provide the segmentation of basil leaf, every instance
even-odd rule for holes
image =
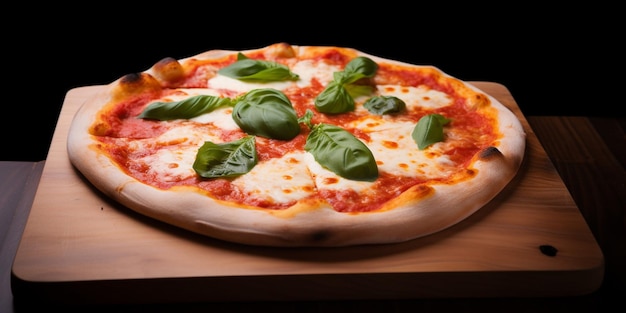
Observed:
[[[269,88],[267,89],[255,89],[236,99],[232,115],[235,122],[247,133],[273,139],[288,140],[292,139],[300,133],[300,127],[296,113],[289,99],[285,94],[278,90]]]
[[[423,116],[418,122],[412,132],[412,137],[417,144],[419,149],[422,150],[433,144],[438,142],[443,141],[443,126],[447,124],[450,120],[439,114],[428,114],[430,115]]]
[[[235,177],[249,172],[258,162],[254,136],[247,136],[238,140],[226,143],[217,144],[208,141],[199,149],[194,162],[193,167],[197,174],[204,178]]]
[[[345,84],[344,87],[349,95],[353,98],[355,98],[359,96],[364,96],[372,94],[375,88],[373,86],[369,85],[347,84]]]
[[[198,95],[180,101],[164,102],[156,102],[152,103],[145,108],[138,117],[144,119],[168,120],[181,119],[189,119],[212,111],[222,106],[231,106],[231,98],[223,98],[207,95]]]
[[[354,110],[355,106],[354,101],[352,97],[344,86],[332,80],[323,91],[315,98],[314,103],[316,108],[319,112],[333,114],[348,112]]]
[[[286,66],[276,62],[261,60],[256,60],[248,58],[240,52],[238,55],[238,60],[230,65],[223,68],[218,71],[219,74],[244,81],[258,81],[263,82],[272,81],[295,80],[299,79],[299,75],[294,73]]]
[[[320,94],[316,97],[314,101],[316,108],[319,112],[334,114],[342,113],[354,110],[354,97],[361,95],[369,94],[375,89],[370,85],[363,85],[355,84],[359,79],[373,77],[378,69],[378,65],[372,60],[366,57],[357,57],[350,61],[346,66],[343,71],[333,72],[333,79]]]
[[[305,112],[305,114],[299,118],[298,119],[298,123],[304,123],[308,128],[312,128],[312,124],[311,121],[313,117],[313,112],[309,109],[308,108]]]
[[[243,54],[244,53],[239,52],[237,55],[237,59],[238,61],[241,60],[249,59],[248,57]]]
[[[350,74],[343,71],[335,71],[337,72],[333,72],[333,80],[332,82],[339,85],[343,85],[347,83],[348,80],[350,80]]]
[[[355,58],[348,63],[344,69],[344,72],[349,73],[347,74],[358,73],[362,74],[365,76],[370,77],[374,76],[377,70],[378,70],[378,66],[376,62],[375,62],[369,58],[362,56],[360,56]]]
[[[305,145],[305,150],[311,153],[319,164],[340,176],[351,180],[370,181],[374,181],[378,176],[378,170],[376,162],[372,153],[366,145],[349,132],[344,129],[334,125],[326,124],[317,124],[313,128],[307,138]]]
[[[367,100],[364,104],[364,106],[369,112],[380,115],[389,114],[393,114],[402,112],[407,107],[404,101],[394,96],[376,96]]]
[[[343,71],[346,75],[343,77],[342,82],[344,84],[349,84],[354,82],[362,78],[367,77],[373,77],[376,73],[378,69],[378,65],[372,60],[366,57],[357,57],[350,61],[346,66]]]

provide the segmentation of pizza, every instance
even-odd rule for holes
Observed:
[[[348,47],[326,46],[300,46],[277,42],[265,47],[241,51],[211,50],[184,59],[164,58],[145,71],[125,75],[105,86],[81,105],[73,117],[67,139],[68,160],[86,180],[105,196],[140,214],[215,239],[247,245],[285,247],[335,247],[357,245],[398,243],[429,235],[457,224],[494,199],[514,178],[524,157],[526,136],[518,117],[494,98],[468,83],[447,74],[433,66],[417,65],[379,57]]]

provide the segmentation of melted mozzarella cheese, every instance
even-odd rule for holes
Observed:
[[[208,87],[212,89],[224,89],[241,93],[244,93],[254,89],[271,88],[279,90],[283,90],[293,85],[292,81],[263,82],[250,82],[242,81],[219,74],[212,78],[208,82]]]
[[[421,85],[417,87],[381,85],[377,87],[380,94],[384,95],[397,97],[403,100],[409,110],[414,107],[419,107],[429,109],[435,109],[447,106],[452,104],[452,98],[446,93],[430,89],[427,86]]]
[[[180,144],[189,145],[202,145],[206,141],[220,142],[222,140],[219,136],[219,130],[213,129],[209,127],[204,127],[203,125],[187,124],[179,124],[178,126],[170,129],[159,136],[152,139],[155,143],[162,145]]]
[[[448,167],[451,163],[447,157],[438,149],[441,145],[437,146],[433,145],[427,151],[418,149],[416,142],[412,138],[411,134],[416,124],[405,122],[391,124],[385,123],[381,124],[386,125],[391,127],[381,127],[381,130],[369,132],[370,140],[367,144],[379,164],[379,170],[396,175],[413,177],[418,176],[429,178],[446,177],[454,168]]]
[[[206,127],[190,124],[177,126],[171,129],[157,137],[148,139],[136,140],[129,143],[129,151],[142,155],[152,150],[156,151],[139,159],[138,162],[143,163],[148,169],[149,174],[164,181],[175,181],[192,177],[196,175],[193,166],[199,147],[203,145],[205,141],[221,142],[221,140],[217,133]]]
[[[404,101],[406,105],[406,110],[411,110],[414,108],[435,109],[444,107],[452,104],[453,99],[445,93],[431,89],[423,85],[416,87],[389,85],[379,85],[376,92],[378,95],[385,96],[394,96]],[[362,104],[371,96],[361,96],[356,100],[357,104]],[[357,105],[357,110],[362,111],[367,111],[362,105]]]
[[[195,160],[198,149],[198,146],[176,146],[172,149],[160,149],[154,154],[152,154],[138,160],[139,162],[143,162],[147,166],[149,175],[157,180],[167,182],[172,182],[196,176],[196,174],[192,166]]]
[[[198,116],[190,120],[200,123],[211,123],[224,130],[236,130],[240,128],[236,123],[232,117],[232,111],[233,111],[231,107],[226,107],[222,108],[219,108],[209,113]]]
[[[299,79],[295,81],[256,82],[242,81],[219,74],[212,78],[208,82],[208,88],[217,90],[221,89],[235,91],[240,93],[244,93],[254,89],[267,88],[271,88],[283,91],[295,85],[300,88],[304,88],[310,86],[312,79],[317,79],[321,84],[326,84],[333,79],[333,72],[341,70],[337,67],[321,62],[315,62],[311,60],[304,60],[296,63],[291,68],[292,72],[299,75]]]
[[[316,188],[320,190],[326,189],[327,190],[346,190],[350,189],[358,192],[369,189],[373,186],[373,182],[359,181],[346,179],[323,167],[317,162],[312,154],[306,152],[305,159],[308,169],[315,180]]]
[[[299,79],[297,82],[298,87],[302,88],[310,86],[311,81],[314,79],[318,80],[322,85],[326,85],[328,83],[333,80],[333,72],[342,70],[338,67],[322,62],[315,62],[312,60],[304,60],[295,64],[292,70],[295,73],[299,75]]]
[[[237,186],[247,193],[254,196],[276,202],[283,203],[299,200],[312,194],[315,190],[313,181],[308,174],[306,163],[304,161],[304,153],[300,152],[289,153],[279,158],[275,158],[264,162],[260,162],[248,173],[233,180],[233,184]]]
[[[185,98],[198,95],[207,95],[219,97],[223,96],[221,92],[218,90],[211,89],[207,88],[181,88],[176,90],[185,93],[180,95],[178,100],[183,100],[181,99]],[[173,97],[175,98],[178,96],[174,95]]]

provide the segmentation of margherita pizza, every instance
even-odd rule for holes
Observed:
[[[165,58],[146,71],[126,75],[108,85],[82,105],[72,121],[67,143],[70,161],[87,180],[108,197],[141,214],[210,237],[243,244],[280,247],[331,246],[394,243],[410,240],[445,229],[468,217],[494,198],[515,176],[524,156],[526,136],[520,122],[512,112],[488,94],[431,66],[420,66],[378,57],[347,47],[317,46],[299,46],[280,43],[266,47],[243,51],[212,50],[184,59]]]

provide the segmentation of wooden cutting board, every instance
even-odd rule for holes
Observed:
[[[55,302],[124,303],[215,301],[435,298],[446,297],[533,297],[582,295],[595,291],[603,281],[604,259],[600,249],[565,186],[507,88],[501,84],[488,82],[471,83],[496,98],[513,111],[521,121],[528,135],[526,156],[517,176],[495,199],[476,213],[453,227],[429,236],[398,244],[336,248],[275,248],[247,246],[224,242],[192,233],[140,215],[111,201],[96,190],[73,169],[66,154],[66,138],[71,119],[83,101],[103,86],[91,86],[72,89],[67,93],[27,223],[12,268],[12,284],[14,296]]]

